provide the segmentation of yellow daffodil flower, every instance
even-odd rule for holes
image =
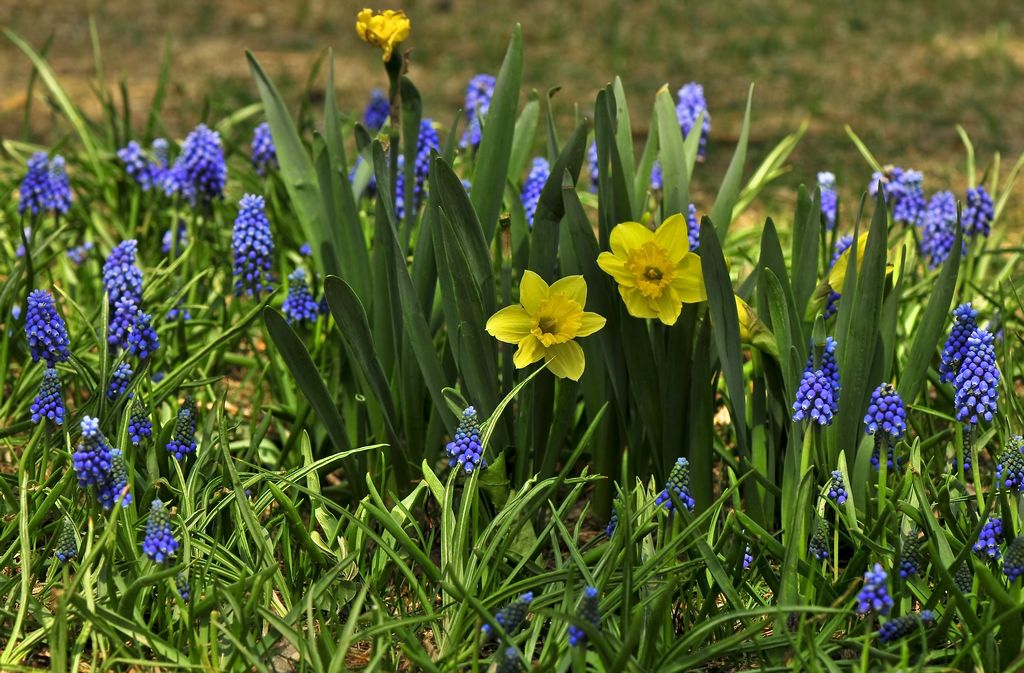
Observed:
[[[689,251],[686,221],[680,213],[667,218],[655,232],[638,222],[625,222],[615,226],[610,235],[611,252],[602,252],[597,261],[600,268],[614,278],[630,315],[641,318],[657,318],[667,325],[673,325],[680,315],[682,304],[706,301],[707,297],[699,256]]]
[[[575,339],[593,334],[605,325],[606,319],[596,313],[584,311],[588,286],[581,275],[564,277],[549,286],[538,274],[528,270],[524,273],[520,286],[520,304],[506,307],[495,313],[487,322],[486,331],[500,341],[519,345],[513,360],[516,368],[523,368],[543,358],[551,371],[557,377],[578,380],[584,371],[585,361],[582,349]]]
[[[388,62],[391,58],[394,47],[404,41],[409,35],[411,23],[404,11],[386,10],[382,12],[375,12],[370,9],[363,9],[357,14],[356,31],[362,40],[383,50],[383,61]]]

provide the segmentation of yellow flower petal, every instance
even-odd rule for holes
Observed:
[[[546,350],[539,340],[531,334],[519,341],[519,346],[514,356],[513,361],[516,368],[523,368],[541,359],[545,354]]]
[[[666,292],[652,302],[656,305],[659,320],[664,324],[670,326],[675,324],[681,312],[682,302],[674,296],[673,292]]]
[[[738,295],[734,295],[737,312],[740,338],[740,343],[750,343],[751,339],[753,325],[756,318],[750,306],[742,299]]]
[[[700,257],[695,254],[686,254],[677,267],[677,275],[673,280],[671,286],[678,298],[684,303],[699,303],[707,300],[707,294],[704,282]]]
[[[558,377],[578,381],[585,368],[585,358],[581,347],[574,340],[564,343],[555,345],[547,349],[545,358],[551,372]]]
[[[587,289],[586,283],[582,275],[572,275],[560,279],[550,286],[550,295],[562,293],[570,299],[577,302],[582,307],[586,305]]]
[[[500,341],[508,343],[518,343],[530,333],[533,326],[533,321],[529,313],[520,305],[512,305],[497,311],[488,321],[485,328],[487,332]]]
[[[581,324],[576,334],[577,337],[584,337],[594,333],[603,328],[606,323],[606,319],[598,314],[593,312],[584,312]]]
[[[539,275],[532,271],[526,270],[523,275],[520,285],[520,303],[526,310],[529,314],[534,314],[547,299],[550,295],[550,289],[548,285]]]
[[[671,262],[678,262],[689,253],[689,244],[686,221],[682,215],[677,213],[666,219],[653,234],[654,242],[664,249]]]
[[[616,225],[612,230],[609,241],[612,252],[618,257],[625,257],[634,249],[639,247],[653,239],[654,233],[644,225],[636,222],[626,222]]]
[[[619,286],[631,287],[635,286],[635,281],[633,275],[628,271],[624,260],[609,252],[601,252],[597,260],[598,266],[606,273],[612,276]]]
[[[655,318],[659,315],[647,297],[638,289],[626,287],[619,285],[620,294],[629,314],[635,317],[642,318]]]

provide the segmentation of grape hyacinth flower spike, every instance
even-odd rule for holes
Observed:
[[[910,577],[920,575],[923,567],[922,548],[921,542],[919,539],[917,530],[911,530],[909,534],[903,537],[901,543],[901,549],[899,559],[899,564],[900,568],[899,572],[901,579],[906,579]]]
[[[1010,583],[1014,582],[1024,574],[1024,535],[1017,535],[1008,545],[1003,561],[1003,572]]]
[[[814,528],[808,546],[808,553],[817,560],[826,560],[830,557],[829,548],[829,538],[831,533],[831,529],[827,520],[819,516],[815,516]]]
[[[149,359],[160,347],[159,338],[156,331],[152,326],[152,315],[138,311],[134,317],[128,339],[128,351],[142,361]]]
[[[967,341],[967,350],[954,382],[955,391],[954,404],[957,419],[963,424],[963,472],[969,472],[972,467],[973,439],[975,427],[983,420],[991,422],[998,410],[999,391],[998,387],[1001,376],[996,363],[994,340],[991,333],[983,329],[975,329]]]
[[[883,445],[886,451],[886,465],[888,470],[898,469],[900,461],[894,454],[895,442],[904,436],[906,431],[906,415],[904,403],[893,385],[883,382],[872,393],[864,420],[867,434],[872,435],[874,439],[874,446],[871,458],[872,465],[877,472],[880,468],[881,452]]]
[[[440,152],[440,141],[432,119],[426,118],[421,120],[417,144],[416,155],[414,159],[413,209],[417,209],[423,198],[425,182],[430,168],[431,153],[435,151]],[[399,218],[403,218],[405,213],[404,172],[404,155],[400,155],[398,179],[396,183],[395,197],[396,201],[396,214]]]
[[[363,121],[364,125],[371,134],[379,131],[388,120],[390,113],[390,103],[386,94],[380,89],[374,89],[371,94],[363,115]]]
[[[991,517],[983,526],[979,534],[978,540],[973,544],[972,549],[976,555],[980,558],[991,560],[998,560],[1001,556],[1000,544],[1004,538],[1004,533],[1002,519],[998,517]]]
[[[124,166],[125,172],[144,192],[148,191],[153,187],[159,176],[145,154],[141,146],[134,139],[115,153]]]
[[[305,269],[297,268],[289,276],[288,294],[282,305],[282,310],[289,324],[301,323],[314,324],[320,313],[319,303],[313,297],[306,274]]]
[[[521,673],[523,669],[518,650],[515,646],[510,646],[502,650],[496,673]]]
[[[124,509],[134,500],[128,489],[128,474],[122,451],[114,448],[111,452],[111,468],[104,483],[100,485],[97,491],[97,499],[105,510],[110,510],[114,504],[119,502]]]
[[[136,264],[136,257],[138,245],[136,240],[128,239],[116,245],[106,260],[103,267],[103,280],[104,288],[108,295],[111,309],[115,309],[118,301],[123,297],[128,297],[136,305],[141,303],[143,284],[142,272]]]
[[[609,520],[605,528],[605,533],[606,537],[611,538],[614,534],[619,522],[618,510],[613,506]]]
[[[750,547],[749,544],[745,546],[743,561],[743,569],[748,571],[754,560],[752,555]]]
[[[451,442],[446,445],[446,453],[449,458],[449,466],[453,468],[460,465],[467,474],[480,467],[486,467],[486,462],[482,455],[483,448],[480,443],[481,439],[479,422],[475,408],[471,406],[464,410],[458,427]]]
[[[527,616],[533,597],[532,592],[527,592],[522,594],[495,614],[496,625],[501,627],[509,636],[514,635]],[[493,624],[485,623],[481,628],[482,634],[487,638],[493,636],[496,630]]]
[[[56,154],[50,162],[48,168],[49,191],[46,206],[57,214],[65,214],[70,208],[73,198],[69,178],[66,171],[66,162],[62,156]]]
[[[972,239],[979,236],[989,237],[991,225],[995,215],[994,203],[984,186],[980,186],[968,189],[965,209],[962,216],[962,223],[964,235]]]
[[[186,455],[194,454],[197,449],[196,434],[198,409],[194,399],[190,396],[186,396],[179,408],[172,436],[165,449],[178,461],[183,460]]]
[[[670,512],[675,511],[674,495],[686,510],[691,511],[695,508],[695,502],[690,493],[689,485],[690,477],[688,459],[680,457],[673,466],[666,483],[665,487],[657,497],[655,504],[664,507]]]
[[[107,396],[109,400],[113,401],[118,399],[126,392],[134,373],[128,362],[122,362],[112,373],[107,392]]]
[[[133,445],[138,446],[146,438],[152,437],[152,424],[150,420],[148,411],[139,396],[135,396],[133,400],[128,423],[128,436]]]
[[[46,152],[37,152],[30,156],[27,162],[27,171],[19,187],[19,195],[18,212],[23,216],[27,211],[33,215],[37,215],[47,210],[48,206],[50,187],[50,179],[48,167],[48,158]]]
[[[956,240],[957,209],[956,200],[950,191],[942,191],[933,195],[925,210],[921,235],[921,255],[929,258],[928,269],[935,269],[945,262],[953,248]],[[961,249],[966,253],[966,243]]]
[[[867,571],[864,576],[864,584],[857,596],[858,605],[857,612],[861,615],[873,612],[886,616],[894,605],[894,601],[889,593],[887,585],[888,575],[881,565],[876,563],[873,568]]]
[[[271,292],[273,280],[271,272],[274,242],[269,223],[265,213],[265,202],[262,196],[245,194],[239,202],[239,211],[234,224],[232,239],[232,246],[234,257],[233,270],[236,297],[244,295],[258,300],[264,292]]]
[[[595,139],[588,147],[587,156],[587,161],[589,180],[589,191],[592,193],[598,193],[598,184],[600,171],[599,166],[599,155]]]
[[[845,484],[843,474],[840,470],[834,470],[831,474],[831,480],[828,492],[828,497],[838,505],[845,505],[848,496],[845,488]]]
[[[708,136],[711,128],[711,118],[705,98],[703,86],[694,81],[683,86],[677,93],[677,99],[676,114],[683,136],[687,136],[700,118],[701,122],[701,127],[697,158],[698,161],[703,161],[706,157]]]
[[[33,361],[45,360],[50,368],[70,358],[69,341],[65,323],[58,313],[52,296],[47,291],[37,289],[28,295],[25,323],[25,331]]]
[[[112,349],[128,349],[132,325],[134,324],[139,311],[135,298],[126,294],[118,299],[110,315],[110,322],[108,326],[108,343]]]
[[[528,175],[522,186],[521,199],[524,209],[527,223],[532,227],[535,214],[542,190],[550,175],[550,166],[548,160],[542,157],[535,157]]]
[[[64,517],[62,524],[61,531],[59,535],[54,550],[54,556],[62,563],[66,563],[78,554],[76,529],[70,518]]]
[[[978,327],[977,320],[978,312],[972,308],[969,302],[960,305],[952,311],[953,325],[942,352],[939,370],[940,378],[943,382],[953,383],[967,354],[968,340]]]
[[[91,241],[87,241],[79,245],[71,248],[67,251],[66,255],[69,260],[76,265],[82,265],[88,258],[90,253],[94,247],[94,243]]]
[[[170,520],[170,514],[162,501],[158,499],[152,501],[150,515],[146,525],[146,532],[142,547],[143,553],[156,563],[163,564],[176,553],[180,545],[174,535]]]
[[[591,625],[595,629],[600,630],[601,616],[598,599],[598,590],[592,586],[587,586],[577,610],[577,622]],[[569,647],[576,647],[585,644],[587,637],[585,630],[576,623],[569,625],[568,636]]]
[[[73,465],[79,485],[83,488],[93,485],[100,486],[105,482],[112,466],[112,450],[105,436],[100,432],[98,419],[94,417],[84,416],[80,424],[82,439],[73,455]]]
[[[1000,452],[996,466],[995,483],[997,487],[1002,486],[1012,492],[1020,494],[1024,491],[1024,437],[1017,435],[1009,439],[1005,448]]]
[[[204,124],[200,124],[186,137],[181,149],[181,153],[170,170],[180,186],[181,192],[192,206],[209,207],[213,200],[223,198],[227,177],[227,168],[219,133],[210,129]]]
[[[482,120],[489,110],[489,106],[493,97],[496,80],[494,76],[486,74],[479,74],[471,78],[466,90],[465,99],[466,129],[460,141],[460,147],[465,148],[479,146],[482,135]]]
[[[700,225],[697,214],[697,209],[695,203],[689,203],[686,215],[688,245],[691,252],[696,252],[700,244]]]
[[[271,171],[277,169],[279,165],[269,123],[263,122],[255,127],[251,147],[251,161],[257,176],[264,177]]]
[[[807,420],[820,426],[830,425],[838,408],[838,384],[832,373],[838,374],[838,369],[827,363],[823,354],[821,368],[814,369],[814,353],[812,352],[803,374],[792,406],[794,423]]]
[[[30,407],[32,422],[37,424],[47,419],[57,426],[62,425],[66,413],[58,371],[54,368],[49,367],[44,370],[40,388]]]
[[[190,601],[192,589],[188,579],[186,572],[180,572],[176,575],[175,582],[175,588],[182,600],[186,603]]]
[[[916,632],[923,626],[931,625],[934,620],[934,614],[928,610],[924,610],[917,614],[910,614],[891,619],[881,626],[878,632],[880,642],[887,644],[904,638]]]
[[[825,171],[817,173],[817,182],[820,193],[820,197],[821,213],[826,225],[827,231],[832,231],[835,226],[837,214],[837,206],[836,179],[833,173]]]
[[[188,246],[189,239],[187,227],[184,221],[179,220],[177,227],[172,226],[167,229],[164,234],[161,241],[161,252],[167,255],[173,255],[175,259],[183,252],[184,248]]]

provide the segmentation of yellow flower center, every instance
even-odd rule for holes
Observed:
[[[664,248],[652,241],[650,241],[631,251],[626,262],[626,268],[634,278],[636,286],[644,296],[654,299],[659,298],[675,277],[675,265],[669,258]]]
[[[583,317],[583,307],[577,302],[562,294],[553,294],[542,304],[532,316],[533,320],[533,326],[531,332],[545,347],[567,342],[574,339],[581,326]]]

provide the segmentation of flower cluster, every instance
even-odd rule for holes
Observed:
[[[363,124],[371,133],[375,133],[379,131],[388,120],[390,113],[390,104],[386,95],[381,89],[374,89],[371,93],[370,99],[364,111],[363,118]]]
[[[808,553],[817,560],[825,560],[829,558],[829,539],[831,532],[831,528],[826,519],[816,516],[813,531],[808,546]]]
[[[54,551],[55,557],[62,563],[66,563],[78,554],[76,529],[73,522],[66,516],[63,520],[60,534],[58,536]]]
[[[596,629],[600,629],[601,616],[598,599],[598,590],[592,586],[587,586],[577,610],[577,618],[578,622],[589,624]],[[570,624],[568,634],[568,641],[571,648],[585,644],[587,636],[585,630],[576,624]]]
[[[920,575],[924,564],[922,553],[922,546],[917,530],[912,530],[909,534],[903,537],[899,559],[899,574],[902,579],[906,579],[910,577]]]
[[[924,609],[921,613],[901,616],[890,620],[881,626],[878,633],[880,642],[885,643],[890,643],[901,639],[913,633],[923,626],[931,624],[934,620],[934,616],[932,612]]]
[[[706,102],[702,85],[692,81],[679,89],[677,93],[676,115],[685,138],[701,118],[701,130],[697,158],[702,161],[706,156],[707,142],[711,127],[711,118]]]
[[[189,242],[188,232],[184,221],[179,221],[177,228],[172,226],[167,229],[162,237],[161,250],[164,254],[172,254],[176,257],[181,254]]]
[[[868,190],[873,197],[881,187],[886,200],[893,209],[893,218],[897,222],[909,225],[920,225],[926,206],[923,190],[923,175],[917,171],[887,165],[882,172],[874,172]]]
[[[25,331],[33,361],[45,360],[49,367],[54,367],[57,363],[66,361],[70,358],[69,341],[65,323],[58,313],[52,296],[47,291],[38,289],[30,293],[27,300],[27,309],[25,323]]]
[[[828,497],[839,505],[845,504],[848,496],[845,490],[845,486],[843,474],[840,470],[834,470],[831,474],[831,481],[828,493]]]
[[[185,397],[179,408],[171,438],[166,445],[166,450],[177,460],[183,460],[186,455],[194,454],[197,448],[196,433],[198,414],[198,409],[194,399],[190,395]]]
[[[153,317],[149,314],[137,311],[134,317],[127,341],[127,348],[130,353],[143,361],[148,359],[160,346],[159,338],[155,329],[151,325]]]
[[[186,603],[190,601],[192,589],[185,572],[180,572],[176,575],[175,582],[175,588],[182,600]]]
[[[27,160],[27,172],[20,185],[18,211],[22,215],[29,211],[32,215],[51,210],[58,214],[65,214],[70,207],[73,196],[66,170],[65,160],[58,154],[50,161],[45,152],[37,152]]]
[[[970,593],[973,583],[973,569],[969,559],[966,559],[958,565],[953,575],[953,579],[955,584],[960,591],[965,594]]]
[[[467,87],[465,97],[465,110],[467,127],[459,143],[462,148],[479,146],[482,135],[482,121],[488,112],[491,101],[493,97],[496,80],[494,76],[487,74],[478,74],[471,79]]]
[[[595,139],[588,147],[587,156],[589,183],[589,190],[593,193],[597,193],[600,170],[599,167],[599,155]],[[652,174],[651,178],[652,188],[654,188],[655,175],[654,171],[657,171],[657,189],[661,189],[661,170],[660,165],[656,165],[656,168],[652,168]]]
[[[754,558],[753,558],[749,544],[745,546],[745,549],[743,559],[743,570],[749,570],[749,569],[753,563]]]
[[[465,472],[469,473],[480,467],[486,467],[486,462],[482,455],[483,448],[480,443],[480,428],[475,407],[470,406],[464,410],[458,427],[452,439],[446,446],[445,451],[449,458],[450,467],[462,466]]]
[[[1024,439],[1020,435],[1011,437],[1004,449],[1000,452],[996,466],[995,482],[997,486],[1001,485],[1013,492],[1019,493],[1024,492]]]
[[[522,186],[521,199],[524,209],[527,223],[532,227],[536,210],[542,190],[550,175],[550,165],[546,158],[540,157],[534,157],[530,171]]]
[[[93,485],[100,486],[106,481],[112,465],[112,450],[105,436],[100,432],[98,419],[88,416],[83,416],[80,426],[83,439],[72,456],[74,469],[80,486],[84,488]]]
[[[111,376],[107,391],[107,398],[112,401],[116,400],[126,392],[131,382],[134,372],[132,368],[128,362],[121,362],[115,369]]]
[[[507,635],[513,635],[527,616],[533,597],[532,592],[527,592],[522,594],[495,614],[496,625],[501,627]],[[486,638],[495,634],[495,626],[486,622],[480,629]]]
[[[54,425],[62,425],[65,414],[65,410],[60,379],[57,370],[51,366],[44,370],[40,388],[30,407],[32,422],[37,424],[46,419],[50,420]]]
[[[144,439],[152,436],[152,423],[150,420],[148,411],[139,396],[135,396],[132,403],[131,411],[128,422],[128,436],[133,445],[138,446]]]
[[[1015,581],[1024,574],[1024,535],[1018,535],[1008,544],[1003,561],[1003,571],[1005,575],[1011,583]]]
[[[991,560],[997,560],[1001,557],[1000,544],[1004,538],[1004,533],[1002,519],[998,517],[991,517],[986,522],[979,533],[978,539],[972,547],[974,553],[981,557],[986,557]]]
[[[826,426],[831,424],[837,405],[835,399],[831,380],[824,373],[821,369],[814,370],[806,369],[803,374],[796,394],[796,398],[792,406],[794,413],[792,418],[795,423],[806,419],[821,426]]]
[[[155,161],[148,158],[137,141],[132,140],[124,147],[118,150],[116,154],[124,166],[126,174],[136,182],[143,191],[148,191],[155,186],[161,186],[167,167],[167,141],[161,138],[155,140],[152,146],[154,156],[158,157]]]
[[[956,240],[957,207],[954,195],[948,191],[941,191],[932,196],[925,211],[921,236],[921,254],[929,259],[928,265],[930,269],[934,269],[941,265],[948,257]],[[966,246],[962,249],[966,252]]]
[[[106,260],[103,267],[103,281],[104,287],[109,297],[111,309],[115,308],[118,300],[124,297],[128,297],[136,304],[141,302],[143,283],[142,273],[136,264],[136,256],[138,247],[137,240],[129,239],[122,242],[115,246]]]
[[[510,646],[502,650],[496,673],[520,673],[523,669],[522,663],[519,654],[519,652],[515,646]]]
[[[837,215],[838,198],[836,190],[836,179],[834,174],[830,172],[819,172],[817,175],[817,182],[820,193],[820,197],[821,213],[826,225],[827,231],[832,231],[835,227]]]
[[[314,323],[320,313],[320,305],[313,297],[306,274],[305,269],[297,268],[289,276],[288,294],[282,305],[282,309],[289,324],[302,323]]]
[[[695,203],[689,203],[686,215],[687,233],[687,238],[690,252],[696,252],[700,244],[700,223],[697,214],[697,209]]]
[[[111,468],[106,480],[98,488],[96,497],[105,510],[110,510],[116,502],[120,502],[122,507],[126,507],[134,500],[128,490],[129,485],[127,467],[122,452],[118,449],[111,449]]]
[[[67,258],[73,263],[77,265],[83,264],[87,259],[94,247],[94,243],[90,241],[86,241],[80,245],[70,248],[66,254]]]
[[[957,420],[976,426],[981,420],[991,421],[996,412],[999,394],[998,387],[1000,376],[996,363],[993,335],[986,330],[977,328],[968,340],[967,352],[954,381],[956,390],[954,400]]]
[[[167,182],[167,186],[176,187],[191,205],[208,206],[215,199],[223,198],[227,177],[227,168],[219,133],[210,129],[204,124],[199,124],[186,138],[181,148],[181,152],[170,171],[171,179]]]
[[[414,161],[413,208],[417,208],[422,201],[425,183],[428,176],[430,167],[431,153],[440,151],[440,140],[431,119],[425,118],[421,120]],[[396,214],[400,219],[405,216],[404,170],[405,160],[404,154],[399,156],[395,195]]]
[[[968,350],[968,340],[978,327],[977,320],[978,312],[972,308],[969,302],[958,306],[952,311],[953,325],[942,352],[939,370],[940,378],[943,382],[952,383],[955,379]]]
[[[609,520],[605,528],[605,533],[606,537],[611,538],[614,534],[619,522],[619,517],[617,509],[613,506]]]
[[[903,401],[893,385],[889,383],[883,383],[874,390],[871,396],[867,412],[864,418],[867,433],[872,435],[880,430],[894,439],[901,438],[906,432],[906,414]]]
[[[234,285],[236,296],[245,295],[259,299],[262,293],[272,291],[273,277],[271,273],[272,264],[273,238],[269,222],[264,211],[265,203],[263,196],[245,194],[239,202],[239,211],[235,221],[232,237]]]
[[[180,545],[174,535],[170,520],[170,515],[162,500],[152,500],[150,515],[146,525],[146,532],[142,547],[143,553],[156,563],[161,564],[165,562],[176,553]]]
[[[251,162],[257,175],[264,178],[270,171],[278,169],[279,164],[269,124],[268,122],[263,122],[255,127],[251,144]]]
[[[994,203],[991,197],[983,186],[967,189],[966,207],[963,212],[962,220],[964,235],[972,239],[978,236],[987,237],[990,232],[990,227],[995,215]]]
[[[866,614],[872,611],[882,615],[887,615],[895,603],[889,593],[887,585],[888,575],[881,565],[876,563],[873,568],[867,571],[864,576],[864,584],[857,596],[858,605],[856,610],[860,614]]]
[[[686,510],[691,511],[695,508],[695,501],[690,493],[689,485],[690,479],[689,464],[686,458],[680,457],[672,467],[665,487],[656,498],[656,505],[663,506],[671,512],[676,508],[673,496],[679,501]]]

